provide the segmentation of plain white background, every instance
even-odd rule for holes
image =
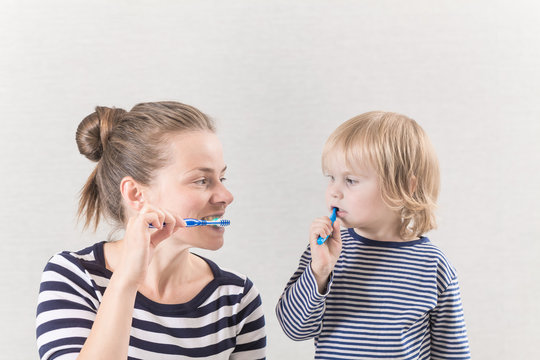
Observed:
[[[440,158],[442,177],[438,229],[427,235],[447,254],[459,273],[472,353],[475,359],[538,359],[540,274],[537,258],[540,254],[540,154],[540,8],[535,1],[179,1],[16,1],[1,1],[0,22],[0,127],[1,324],[0,335],[2,359],[36,359],[34,317],[41,271],[49,257],[60,250],[76,250],[106,238],[109,230],[105,225],[96,234],[82,231],[75,218],[78,192],[94,165],[78,154],[74,138],[76,126],[97,104],[127,108],[141,101],[176,100],[196,106],[216,119],[228,166],[228,186],[236,197],[227,214],[234,224],[226,231],[225,246],[216,253],[200,252],[222,265],[248,274],[262,293],[267,323],[268,359],[310,359],[313,353],[312,341],[295,343],[284,336],[274,315],[274,306],[305,247],[311,219],[326,214],[323,194],[325,182],[320,169],[320,151],[329,133],[342,122],[362,112],[379,109],[404,113],[416,119],[429,134]]]

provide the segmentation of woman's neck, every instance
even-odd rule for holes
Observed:
[[[168,242],[164,241],[156,248],[148,268],[148,272],[145,280],[139,290],[144,295],[157,302],[164,303],[183,303],[190,300],[199,293],[202,288],[210,282],[213,278],[212,272],[208,264],[204,260],[197,256],[190,253],[189,248],[184,245],[175,245],[173,241]]]
[[[138,291],[148,298],[159,303],[168,303],[175,304],[187,302],[200,292],[201,289],[213,279],[212,271],[206,261],[197,256],[190,253],[188,246],[175,244],[171,238],[160,243],[155,249],[150,262],[144,282],[140,285]],[[118,259],[124,245],[123,239],[115,243],[116,247],[115,251],[111,253],[109,264],[113,265],[111,270],[114,271],[114,260]]]

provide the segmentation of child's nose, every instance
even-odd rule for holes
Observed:
[[[339,185],[334,183],[335,184],[330,185],[329,193],[332,198],[336,198],[339,199],[343,197],[343,194]]]

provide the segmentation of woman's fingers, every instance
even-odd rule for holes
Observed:
[[[175,215],[165,210],[160,211],[163,213],[162,227],[152,234],[151,239],[152,245],[156,246],[162,241],[168,238],[180,228],[186,227],[186,222],[180,217]]]
[[[179,217],[180,216],[175,216],[176,221],[175,228],[176,229],[183,228],[181,227],[186,227],[186,223],[183,218]]]
[[[138,217],[142,217],[146,223],[146,228],[150,225],[157,229],[163,229],[163,224],[165,220],[165,214],[162,210],[153,207],[149,205],[145,205],[139,212]]]

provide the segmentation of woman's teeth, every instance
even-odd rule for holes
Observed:
[[[213,221],[214,220],[219,219],[219,217],[214,215],[212,216],[207,216],[202,218],[201,220],[209,221]]]

